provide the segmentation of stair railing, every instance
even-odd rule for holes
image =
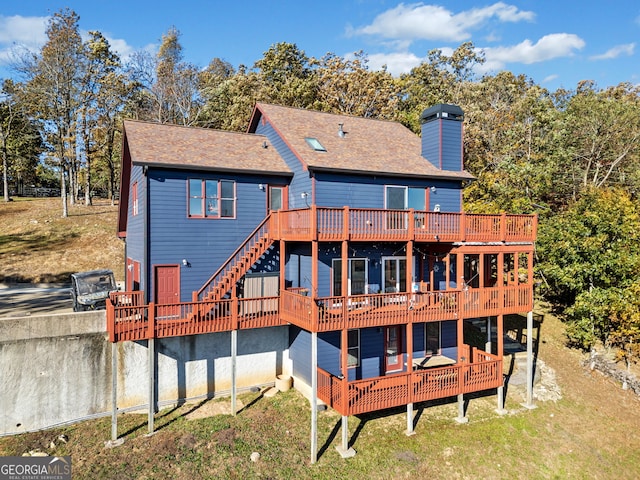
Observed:
[[[260,240],[269,238],[269,222],[272,214],[268,214],[254,230],[217,271],[213,274],[197,292],[193,292],[193,301],[203,301],[208,294],[214,289],[218,281],[224,278],[233,268],[237,264],[255,247]]]

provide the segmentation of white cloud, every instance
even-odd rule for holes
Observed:
[[[635,43],[628,44],[618,45],[608,50],[603,54],[591,56],[589,60],[603,60],[614,59],[619,57],[623,55],[630,56],[634,54],[635,47]]]
[[[410,72],[410,70],[421,63],[424,59],[418,57],[412,53],[408,52],[393,52],[395,53],[383,54],[385,53],[373,54],[368,56],[369,63],[368,63],[370,70],[381,70],[383,66],[387,65],[387,71],[394,76],[398,76],[401,74]]]
[[[46,27],[49,17],[25,17],[17,15],[13,16],[4,16],[0,15],[0,65],[8,65],[14,62],[18,54],[16,50],[19,48],[34,51],[39,49],[46,41]]]
[[[38,48],[46,42],[46,27],[50,17],[25,17],[17,15],[13,16],[0,16],[0,44],[5,46],[15,44],[23,45],[29,48]]]
[[[37,51],[47,42],[46,28],[51,17],[46,16],[40,17],[6,16],[0,15],[0,65],[7,65],[15,60],[16,48],[25,48],[32,51]],[[105,34],[105,37],[109,42],[113,51],[117,53],[123,61],[127,60],[136,50],[123,39],[113,38]],[[157,45],[146,45],[143,49],[155,52]],[[86,40],[89,36],[87,31],[81,31],[80,33],[83,40]]]
[[[418,40],[422,39],[460,42],[469,38],[472,30],[482,25],[487,21],[494,18],[502,22],[517,22],[531,20],[536,16],[533,12],[519,10],[517,7],[499,2],[489,6],[463,11],[457,14],[439,5],[426,5],[422,3],[402,4],[377,16],[371,24],[357,29],[351,29],[347,34],[354,35],[372,35],[388,38],[404,40]]]
[[[534,44],[528,39],[516,45],[503,47],[476,48],[477,52],[485,53],[485,62],[481,65],[477,65],[475,69],[476,73],[481,74],[502,70],[509,63],[533,64],[557,58],[572,56],[576,50],[582,49],[585,45],[584,40],[573,34],[560,33],[547,35],[541,38]],[[370,69],[375,70],[380,69],[383,65],[387,65],[387,70],[395,76],[406,73],[426,59],[419,57],[408,51],[399,52],[374,54],[368,56]],[[446,47],[440,48],[443,55],[451,56],[453,49]]]
[[[585,45],[585,41],[575,34],[559,33],[557,34],[550,34],[541,38],[534,44],[528,39],[514,46],[500,47],[488,47],[483,49],[486,59],[486,63],[492,65],[493,69],[503,68],[506,63],[516,63],[531,64],[562,57],[572,56],[576,50],[581,50]]]
[[[559,78],[559,75],[555,74],[552,74],[545,77],[542,82],[544,84],[554,81]]]

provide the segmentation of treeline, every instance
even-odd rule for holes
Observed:
[[[178,29],[168,29],[156,55],[139,51],[124,64],[100,32],[91,32],[85,41],[80,38],[77,13],[65,9],[53,15],[47,29],[48,41],[38,53],[24,52],[15,64],[16,81],[5,80],[0,105],[0,131],[6,198],[8,181],[50,182],[54,171],[62,191],[64,216],[67,198],[76,202],[83,191],[85,203],[90,204],[92,190],[105,190],[113,198],[118,184],[121,120],[127,118],[244,132],[256,101],[397,121],[419,133],[419,115],[426,108],[437,103],[458,103],[465,112],[464,167],[478,178],[465,189],[465,210],[478,213],[539,213],[540,221],[537,262],[538,292],[559,307],[570,324],[571,341],[584,349],[599,344],[618,350],[628,362],[640,357],[640,211],[637,198],[640,186],[640,88],[628,82],[602,89],[589,79],[570,90],[549,91],[526,77],[505,71],[480,77],[473,73],[485,60],[470,42],[462,44],[449,56],[438,50],[431,51],[423,63],[397,78],[385,70],[372,71],[364,51],[345,58],[329,52],[321,58],[308,57],[295,43],[273,44],[253,66],[236,66],[216,57],[205,68],[185,62]]]

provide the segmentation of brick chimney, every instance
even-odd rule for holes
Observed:
[[[463,124],[464,114],[462,109],[457,105],[443,104],[438,104],[423,111],[421,115],[422,150],[421,154],[437,168],[449,171],[463,171]]]

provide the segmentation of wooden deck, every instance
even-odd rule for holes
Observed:
[[[222,332],[240,329],[264,328],[284,325],[279,313],[279,297],[224,300],[205,302],[191,302],[159,305],[154,303],[146,304],[142,302],[142,292],[114,292],[107,302],[107,328],[111,342],[131,341]],[[132,302],[131,298],[139,299]]]
[[[129,341],[220,332],[242,329],[262,328],[293,324],[311,332],[319,332],[402,324],[451,320],[525,312],[532,309],[533,294],[530,285],[520,285],[507,287],[419,293],[374,294],[345,297],[327,297],[313,298],[294,291],[283,291],[280,297],[271,297],[178,303],[172,304],[143,304],[141,292],[114,292],[107,303],[107,328],[111,342]]]
[[[404,293],[374,294],[345,297],[324,297],[316,298],[306,297],[290,291],[281,292],[281,317],[287,322],[313,332],[318,332],[414,323],[441,321],[520,313],[533,309],[533,292],[529,284],[499,288],[470,289],[461,291],[441,291],[421,293]]]
[[[402,210],[339,208],[312,207],[305,209],[272,212],[269,224],[269,236],[275,240],[302,241],[340,241],[344,240],[357,241],[405,241],[428,242],[518,242],[531,243],[535,241],[537,230],[537,215],[496,215],[430,212],[424,211]]]
[[[318,398],[342,415],[349,416],[416,403],[495,388],[503,385],[502,360],[498,357],[473,348],[472,363],[459,363],[452,366],[418,369],[409,372],[362,380],[352,381],[338,377],[318,368]]]

